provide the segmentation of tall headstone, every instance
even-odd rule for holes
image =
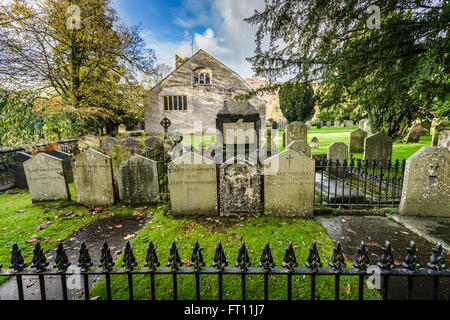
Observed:
[[[262,205],[261,198],[261,179],[260,170],[257,164],[248,160],[242,156],[238,156],[227,161],[220,166],[220,175],[219,179],[220,183],[220,215],[257,215],[261,213]]]
[[[336,160],[338,160],[341,165],[345,159],[346,161],[348,157],[348,148],[346,144],[342,142],[333,142],[327,149],[327,159],[336,162]]]
[[[304,155],[309,158],[311,157],[311,149],[305,141],[301,140],[294,140],[288,145],[287,149],[290,149],[295,151],[299,153]]]
[[[308,157],[293,150],[288,149],[279,154],[269,158],[264,161],[264,210],[266,215],[299,217],[312,218],[313,216],[315,169],[315,161]]]
[[[250,158],[254,161],[257,161],[260,139],[261,119],[257,110],[248,102],[244,102],[231,100],[225,102],[223,107],[218,112],[216,118],[216,128],[220,133],[216,138],[217,146],[223,150],[222,162],[239,155],[244,155]]]
[[[23,163],[24,169],[26,176],[30,195],[33,202],[60,200],[70,200],[70,195],[67,183],[67,180],[64,173],[63,160],[54,157],[45,153],[40,153]]]
[[[63,162],[63,167],[65,176],[66,174],[67,182],[73,182],[72,160],[72,155],[68,153],[58,150],[54,150],[49,153],[50,155],[62,160]]]
[[[350,145],[349,152],[354,154],[357,153],[363,153],[364,151],[364,139],[367,138],[368,134],[363,130],[359,128],[354,131],[350,133]]]
[[[401,200],[400,205],[400,215],[425,216],[429,216],[450,217],[450,151],[445,148],[423,147],[410,157],[406,162]]]
[[[26,161],[32,158],[33,156],[25,152],[18,152],[12,157],[12,161],[10,166],[13,174],[14,180],[14,185],[19,188],[27,188],[28,186],[24,169],[23,164]]]
[[[351,120],[347,120],[346,125],[346,126],[348,129],[352,129],[354,125],[353,121]]]
[[[366,160],[371,161],[375,160],[378,164],[382,161],[384,163],[391,160],[392,154],[392,138],[384,133],[380,132],[367,137],[364,141],[364,152],[363,159]]]
[[[319,149],[319,139],[317,137],[313,137],[311,140],[310,147],[312,149]]]
[[[361,119],[358,124],[359,128],[363,130],[364,130],[365,121],[368,121],[365,119]]]
[[[420,123],[416,123],[410,128],[406,141],[406,143],[418,143],[420,139],[420,137],[424,135],[425,133],[425,131],[423,125]]]
[[[112,170],[112,163],[111,158],[102,153],[97,150],[91,148],[86,151],[76,156],[73,167],[74,179],[74,183],[77,203],[85,205],[109,205],[114,203],[113,175]]]
[[[135,155],[130,158],[120,163],[117,167],[118,188],[120,201],[124,203],[137,205],[150,203],[156,199],[159,195],[159,184],[157,162],[139,155]]]
[[[446,147],[449,151],[450,149],[450,121],[448,120],[444,120],[434,127],[432,139],[432,146],[442,147]]]
[[[307,138],[308,128],[304,123],[297,121],[295,121],[286,126],[286,132],[285,130],[286,140],[285,144],[286,143],[285,147],[289,145],[292,141],[296,140],[300,140],[307,141]]]
[[[125,125],[124,124],[120,124],[118,127],[118,134],[122,134],[126,133],[126,129],[127,129]]]
[[[213,160],[196,153],[190,152],[179,157],[168,164],[168,181],[172,211],[174,215],[204,215],[211,216],[218,215],[217,177],[216,170],[216,162]]]

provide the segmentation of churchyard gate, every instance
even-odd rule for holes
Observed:
[[[240,288],[233,288],[240,291],[242,300],[247,299],[246,280],[249,275],[262,275],[264,279],[262,298],[266,300],[270,299],[269,284],[269,276],[285,277],[287,284],[287,299],[292,301],[292,281],[294,277],[304,276],[310,278],[310,300],[316,300],[316,276],[334,277],[334,298],[339,301],[341,276],[350,276],[358,278],[358,299],[363,301],[366,278],[372,276],[376,286],[377,281],[382,280],[381,292],[383,299],[388,299],[390,277],[407,277],[407,298],[413,299],[413,281],[420,277],[432,278],[432,288],[429,293],[429,297],[434,300],[438,299],[439,289],[439,277],[450,277],[450,270],[446,269],[443,248],[437,243],[425,268],[420,268],[417,257],[417,249],[414,242],[410,243],[404,260],[400,265],[395,264],[390,243],[386,241],[379,259],[376,265],[369,265],[369,252],[363,241],[357,249],[357,254],[351,268],[347,268],[344,258],[343,250],[338,240],[335,245],[328,267],[323,267],[315,241],[309,249],[309,254],[303,268],[299,266],[292,243],[285,249],[285,255],[281,264],[281,268],[276,266],[269,243],[264,246],[258,267],[251,267],[249,251],[244,242],[238,250],[235,265],[230,267],[223,247],[219,241],[211,267],[207,267],[202,254],[202,248],[197,241],[192,248],[192,256],[187,266],[183,266],[176,244],[172,243],[166,267],[162,267],[158,259],[155,245],[150,241],[143,267],[137,267],[143,263],[136,260],[129,241],[124,249],[122,266],[116,268],[109,247],[106,241],[101,251],[101,257],[97,269],[88,254],[88,248],[85,243],[81,244],[78,257],[79,276],[83,278],[84,300],[90,300],[89,277],[96,275],[105,276],[106,300],[112,300],[111,277],[125,276],[128,283],[128,300],[134,300],[133,276],[142,275],[149,276],[151,300],[157,299],[155,278],[162,275],[172,275],[172,293],[174,301],[178,299],[178,276],[194,276],[196,300],[201,300],[200,278],[204,275],[217,275],[218,300],[223,300],[223,275],[230,275],[240,278]],[[68,270],[70,263],[62,243],[56,248],[55,271],[51,271],[40,244],[36,243],[31,264],[28,269],[18,245],[14,244],[11,250],[11,261],[8,270],[0,270],[0,276],[16,278],[18,299],[25,300],[23,278],[29,276],[37,276],[40,288],[40,299],[46,300],[46,292],[45,279],[51,276],[60,278],[62,300],[68,299],[67,279],[76,273]]]

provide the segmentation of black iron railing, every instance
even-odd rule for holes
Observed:
[[[349,161],[344,160],[342,164],[338,161],[333,161],[322,158],[316,158],[316,167],[315,188],[316,194],[315,201],[315,205],[338,206],[377,207],[398,206],[400,202],[403,184],[403,180],[406,161],[403,159],[402,163],[397,159],[392,165],[391,161],[382,162],[355,159],[351,154]]]
[[[211,267],[207,267],[202,255],[202,248],[197,241],[192,248],[192,256],[188,266],[184,268],[175,241],[171,244],[167,267],[160,267],[155,246],[151,241],[148,246],[144,267],[138,268],[138,262],[135,258],[131,245],[128,241],[123,252],[122,268],[116,267],[107,242],[104,243],[98,268],[94,268],[86,244],[82,243],[79,251],[78,264],[84,285],[84,299],[90,300],[89,283],[89,276],[100,275],[105,276],[106,299],[112,300],[111,276],[126,275],[128,282],[128,299],[134,300],[133,275],[149,275],[151,299],[156,300],[155,277],[159,275],[172,275],[173,300],[178,300],[177,275],[195,275],[195,286],[196,298],[200,301],[200,276],[205,275],[218,275],[218,299],[223,300],[223,275],[233,275],[241,278],[241,299],[246,300],[246,279],[248,275],[264,275],[264,300],[269,299],[269,275],[286,276],[288,301],[292,299],[292,278],[298,276],[307,276],[311,278],[310,287],[311,299],[316,300],[316,276],[334,276],[334,298],[339,300],[340,280],[341,276],[353,276],[359,278],[358,299],[363,300],[365,277],[378,276],[383,278],[382,294],[384,299],[388,299],[389,277],[407,276],[408,281],[408,299],[412,298],[414,279],[418,277],[431,277],[433,281],[430,295],[431,299],[437,299],[439,290],[439,277],[450,277],[450,270],[446,269],[443,249],[440,243],[436,244],[425,268],[420,268],[417,257],[417,249],[414,242],[410,242],[404,262],[400,265],[395,265],[391,246],[388,240],[382,249],[382,253],[376,267],[380,272],[374,274],[374,266],[369,265],[368,249],[362,241],[359,247],[352,268],[347,268],[342,247],[338,240],[329,263],[329,268],[323,268],[316,242],[312,243],[304,268],[299,268],[292,243],[285,249],[285,255],[280,268],[275,267],[271,249],[268,243],[264,246],[258,267],[251,267],[248,248],[243,241],[238,251],[235,267],[229,267],[224,249],[219,241]],[[34,247],[31,269],[27,267],[18,246],[14,243],[11,253],[10,270],[1,271],[0,276],[16,278],[19,301],[24,299],[23,276],[38,276],[40,288],[40,298],[46,300],[45,277],[58,275],[61,281],[62,299],[68,299],[67,276],[77,274],[68,270],[70,263],[62,243],[56,248],[55,271],[48,271],[49,264],[38,242]]]

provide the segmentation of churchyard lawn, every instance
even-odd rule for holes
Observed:
[[[60,201],[46,202],[32,204],[30,196],[26,190],[20,189],[13,189],[8,192],[0,193],[0,262],[4,268],[8,268],[11,257],[10,249],[13,243],[17,243],[22,250],[23,257],[27,263],[30,263],[32,258],[32,250],[38,240],[46,253],[56,247],[59,242],[73,235],[76,231],[97,219],[105,218],[115,215],[131,215],[138,209],[130,207],[112,206],[101,208],[89,208],[77,205],[75,202]],[[72,199],[75,199],[73,184],[69,184]],[[0,276],[0,283],[6,282],[7,278]]]
[[[181,219],[163,215],[163,209],[158,209],[152,218],[137,235],[132,244],[134,254],[139,263],[138,267],[142,267],[145,260],[146,248],[151,240],[157,247],[157,255],[161,266],[165,266],[169,255],[169,246],[176,241],[184,268],[188,265],[192,252],[192,247],[197,239],[204,249],[202,253],[207,267],[210,267],[214,257],[215,248],[220,240],[225,248],[225,253],[230,267],[234,267],[239,247],[243,238],[248,249],[252,265],[257,267],[265,241],[269,241],[276,266],[280,268],[289,239],[293,243],[299,267],[303,267],[309,253],[308,249],[314,239],[318,241],[320,256],[324,267],[328,266],[334,244],[323,226],[314,220],[294,218],[264,217],[229,218],[219,217],[203,218],[187,217]],[[241,299],[240,277],[233,275],[223,275],[223,299]],[[287,299],[287,277],[271,275],[269,279],[269,299]],[[178,298],[195,300],[195,275],[178,275]],[[218,299],[217,275],[202,275],[200,281],[201,299]],[[155,275],[156,299],[172,299],[172,275]],[[317,276],[316,299],[334,299],[334,277]],[[293,299],[310,299],[310,277],[297,276],[293,278]],[[134,275],[133,282],[135,299],[151,299],[149,276]],[[247,299],[263,299],[263,275],[254,275],[247,278]],[[111,276],[112,299],[128,299],[128,284],[126,276]],[[358,283],[355,277],[341,277],[340,299],[357,299]],[[106,299],[105,281],[100,281],[91,292],[91,296],[101,299]],[[365,299],[381,299],[376,291],[365,289]],[[122,255],[116,262],[116,267],[121,267]],[[351,262],[347,261],[347,266],[351,267]]]

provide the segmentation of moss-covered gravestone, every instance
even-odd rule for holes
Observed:
[[[113,175],[112,168],[112,162],[110,157],[92,148],[91,148],[76,156],[73,168],[75,190],[77,203],[85,205],[109,205],[114,203]]]
[[[264,163],[264,210],[266,215],[285,216],[295,216],[313,218],[314,189],[315,161],[309,157],[292,150],[288,149],[279,154],[269,158]]]
[[[117,167],[117,173],[119,197],[120,201],[124,203],[137,205],[150,203],[156,199],[159,195],[159,184],[157,162],[141,156],[139,155],[135,155],[130,158],[120,163]]]
[[[373,161],[375,160],[378,163],[382,163],[380,162],[386,163],[387,161],[391,161],[392,153],[392,138],[384,133],[380,132],[372,135],[366,138],[364,144],[364,153],[363,158],[364,160]]]
[[[64,173],[63,162],[62,160],[45,153],[40,153],[23,163],[30,195],[33,202],[60,200],[71,200],[66,178]]]
[[[447,148],[423,147],[406,161],[402,194],[400,206],[400,214],[404,215],[423,216],[441,216],[450,217],[450,152]]]
[[[304,123],[297,121],[295,121],[286,126],[285,136],[286,134],[285,143],[285,147],[289,145],[292,141],[296,140],[300,140],[307,141],[307,138],[308,128]]]
[[[363,153],[364,151],[364,139],[368,136],[367,132],[366,132],[360,128],[357,129],[350,133],[350,145],[349,152],[354,154],[357,153]]]

